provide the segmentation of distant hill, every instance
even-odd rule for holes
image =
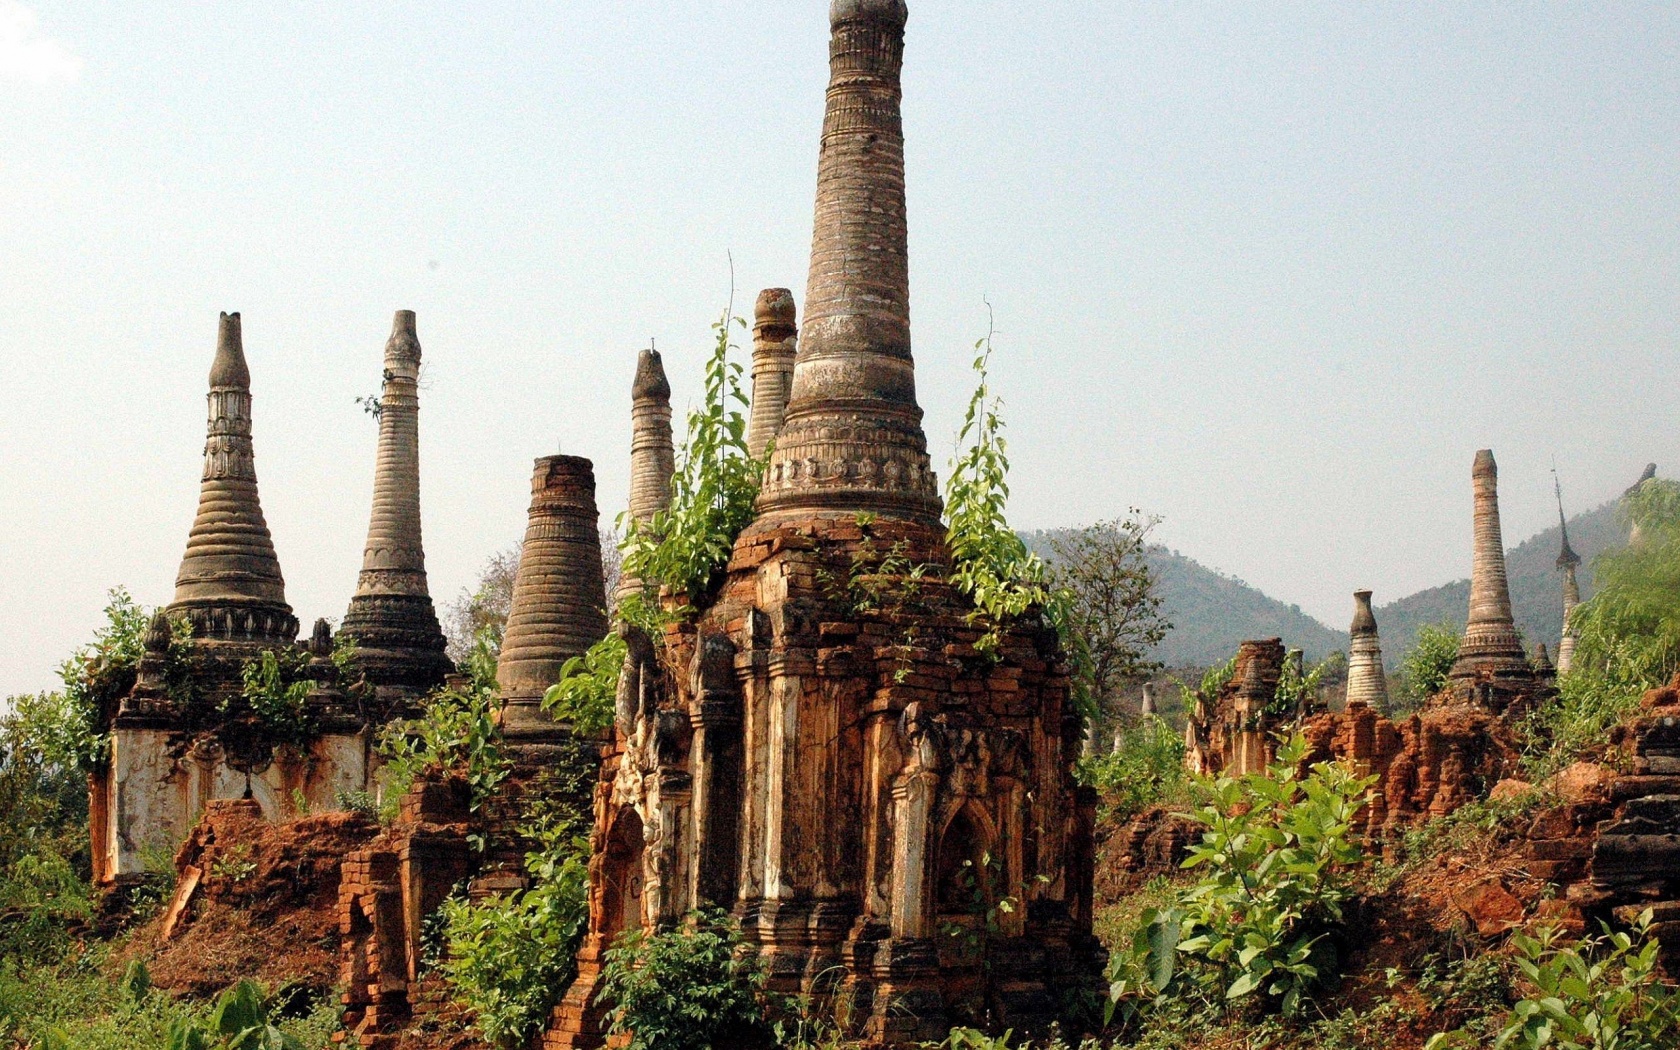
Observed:
[[[1149,549],[1146,560],[1157,576],[1164,613],[1174,627],[1152,655],[1170,668],[1207,667],[1228,660],[1243,640],[1279,637],[1289,646],[1303,648],[1308,660],[1317,660],[1336,650],[1347,651],[1347,633],[1330,628],[1295,606],[1275,599],[1239,579],[1213,570],[1178,552],[1157,545]],[[1561,579],[1554,566],[1560,547],[1560,530],[1553,526],[1507,551],[1507,570],[1516,622],[1530,646],[1543,641],[1554,654],[1562,624]],[[1448,621],[1461,631],[1467,614],[1469,581],[1465,579],[1417,592],[1376,609],[1385,661],[1392,670],[1414,643],[1421,625]],[[1591,562],[1601,552],[1626,546],[1628,532],[1618,519],[1616,501],[1569,519],[1570,543],[1584,561],[1578,573],[1584,599],[1593,593]],[[1049,558],[1053,538],[1064,530],[1047,530],[1021,534],[1030,548]]]
[[[1180,553],[1156,545],[1148,550],[1146,560],[1157,577],[1163,613],[1174,626],[1152,655],[1170,668],[1205,667],[1227,661],[1243,640],[1280,637],[1291,646],[1303,649],[1308,660],[1320,660],[1331,651],[1347,649],[1347,635],[1330,629],[1297,607],[1274,599],[1241,580],[1215,571]],[[1030,548],[1049,558],[1051,541],[1061,529],[1022,534]]]
[[[1507,571],[1516,623],[1529,647],[1544,642],[1554,657],[1562,626],[1561,579],[1555,565],[1561,542],[1560,530],[1554,526],[1507,550]],[[1424,590],[1378,607],[1376,613],[1386,663],[1393,669],[1400,657],[1414,644],[1419,627],[1429,623],[1449,622],[1461,630],[1465,622],[1469,597],[1469,580],[1465,579]],[[1584,600],[1593,593],[1592,561],[1598,554],[1627,545],[1627,530],[1618,517],[1618,500],[1568,519],[1571,545],[1584,561],[1577,573]]]

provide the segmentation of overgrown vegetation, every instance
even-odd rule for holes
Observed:
[[[403,796],[417,779],[446,774],[463,778],[469,788],[471,809],[478,810],[490,799],[509,774],[512,763],[505,753],[495,718],[497,703],[493,659],[489,658],[491,639],[481,636],[477,648],[485,658],[467,663],[472,675],[467,689],[441,688],[428,697],[419,718],[388,723],[380,732],[378,750],[384,761],[381,786],[380,816],[386,823],[396,817]]]
[[[1573,668],[1559,677],[1557,700],[1536,710],[1524,727],[1529,744],[1525,760],[1530,776],[1543,777],[1582,756],[1603,751],[1609,729],[1634,711],[1645,691],[1666,684],[1680,667],[1680,482],[1652,478],[1627,496],[1621,509],[1628,524],[1639,531],[1639,541],[1622,550],[1601,554],[1593,563],[1598,592],[1575,610],[1570,622],[1577,636]]]
[[[597,736],[613,724],[618,680],[629,649],[627,643],[619,633],[612,630],[582,655],[570,658],[563,664],[559,681],[548,689],[541,705],[558,720],[571,726],[575,733],[587,737]]]
[[[1157,717],[1147,716],[1136,725],[1121,730],[1114,750],[1080,760],[1076,773],[1081,782],[1098,788],[1109,820],[1124,820],[1153,806],[1187,800],[1188,776],[1184,767],[1185,746],[1182,738]]]
[[[1517,933],[1512,935],[1516,966],[1523,976],[1523,992],[1491,1043],[1493,1050],[1515,1047],[1530,1050],[1669,1050],[1680,1036],[1680,991],[1662,981],[1657,968],[1658,942],[1650,936],[1651,912],[1647,909],[1635,922],[1631,931],[1602,930],[1601,934],[1572,941],[1555,928],[1543,928],[1532,935]],[[1431,1037],[1425,1050],[1485,1046],[1482,1034],[1461,1029]]]
[[[1363,856],[1352,835],[1355,816],[1373,779],[1357,777],[1338,763],[1322,763],[1302,776],[1297,770],[1307,748],[1300,734],[1279,746],[1277,760],[1269,769],[1238,778],[1222,777],[1211,786],[1211,799],[1193,813],[1206,830],[1183,866],[1200,872],[1200,879],[1180,890],[1170,906],[1145,912],[1131,942],[1115,952],[1111,965],[1111,1003],[1125,1021],[1139,1020],[1164,997],[1194,998],[1213,1010],[1248,1000],[1287,1016],[1296,1015],[1337,970],[1337,938],[1351,891],[1347,873]]]
[[[536,845],[523,859],[530,887],[476,902],[457,895],[446,900],[437,917],[443,948],[433,961],[456,995],[473,1013],[475,1027],[488,1043],[504,1048],[521,1047],[538,1028],[575,974],[575,954],[588,920],[587,894],[589,846],[578,815],[549,813],[522,830]]]
[[[1084,658],[1077,650],[1079,638],[1070,629],[1070,597],[1057,587],[1047,564],[1008,526],[1005,512],[1009,494],[1008,479],[1009,463],[1000,400],[992,395],[989,384],[992,331],[974,345],[977,354],[971,365],[978,381],[957,436],[959,455],[949,468],[945,489],[946,542],[953,560],[952,583],[975,603],[973,618],[987,628],[976,647],[983,652],[995,652],[1003,625],[1035,609],[1041,610],[1075,651],[1075,660]],[[1091,714],[1089,693],[1080,693],[1087,714]]]
[[[628,1050],[705,1050],[765,1044],[770,1034],[767,1000],[763,991],[766,975],[756,956],[741,952],[741,937],[732,920],[721,910],[709,909],[693,913],[677,926],[650,934],[635,930],[625,934],[607,955],[599,993],[610,1005],[611,1033],[628,1039]]]

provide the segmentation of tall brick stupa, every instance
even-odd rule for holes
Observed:
[[[444,653],[445,641],[429,594],[422,537],[420,496],[418,379],[422,360],[414,311],[402,310],[396,312],[384,353],[378,441],[372,505],[363,565],[340,632],[356,643],[357,663],[366,680],[380,691],[419,697],[440,683],[452,667]]]
[[[1068,1001],[1099,993],[1102,951],[1091,932],[1094,795],[1071,776],[1085,727],[1070,698],[1067,662],[1055,632],[1038,619],[986,627],[951,583],[937,484],[929,463],[911,356],[900,76],[907,11],[902,0],[837,0],[831,7],[830,75],[820,152],[811,270],[787,403],[752,521],[736,540],[726,569],[657,640],[656,679],[624,697],[596,796],[589,929],[578,954],[578,978],[552,1017],[544,1048],[601,1046],[607,1006],[597,994],[604,954],[622,931],[671,923],[706,903],[730,909],[777,991],[850,1004],[848,1025],[870,1045],[907,1046],[941,1038],[958,1022],[1045,1033]],[[868,576],[881,601],[859,601],[845,581]],[[775,387],[754,383],[773,415]]]

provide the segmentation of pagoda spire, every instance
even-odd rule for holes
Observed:
[[[250,375],[243,351],[240,314],[220,314],[217,349],[209,377],[207,436],[198,510],[177,576],[175,596],[167,611],[191,622],[195,639],[207,644],[232,643],[258,649],[292,644],[297,639],[298,623],[284,597],[284,582],[271,536],[261,509],[254,463]]]
[[[1582,560],[1570,545],[1561,497],[1561,484],[1554,467],[1554,486],[1560,522],[1561,548],[1556,565],[1562,576],[1562,599],[1563,625],[1557,651],[1556,672],[1563,675],[1571,670],[1577,641],[1576,633],[1569,620],[1576,606],[1580,604],[1580,593],[1576,570]]]
[[[1478,450],[1473,465],[1473,560],[1467,624],[1458,656],[1450,672],[1451,679],[1461,682],[1473,681],[1480,676],[1531,678],[1531,669],[1515,627],[1507,575],[1497,495],[1497,467],[1491,450]]]
[[[835,0],[831,7],[830,77],[820,151],[811,261],[803,324],[785,419],[771,456],[759,502],[761,519],[779,520],[825,512],[867,512],[938,527],[941,508],[916,398],[910,334],[901,77],[907,8],[903,0]]]
[[[421,695],[440,683],[451,667],[444,653],[445,642],[428,590],[422,535],[419,478],[419,411],[417,387],[422,354],[413,310],[398,310],[384,352],[377,453],[371,515],[358,583],[340,632],[355,643],[358,666],[371,685]]]

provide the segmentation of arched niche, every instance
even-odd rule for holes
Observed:
[[[622,932],[642,925],[644,828],[641,818],[633,808],[625,806],[620,811],[612,826],[603,857],[602,921],[600,927],[605,943],[609,945]]]

